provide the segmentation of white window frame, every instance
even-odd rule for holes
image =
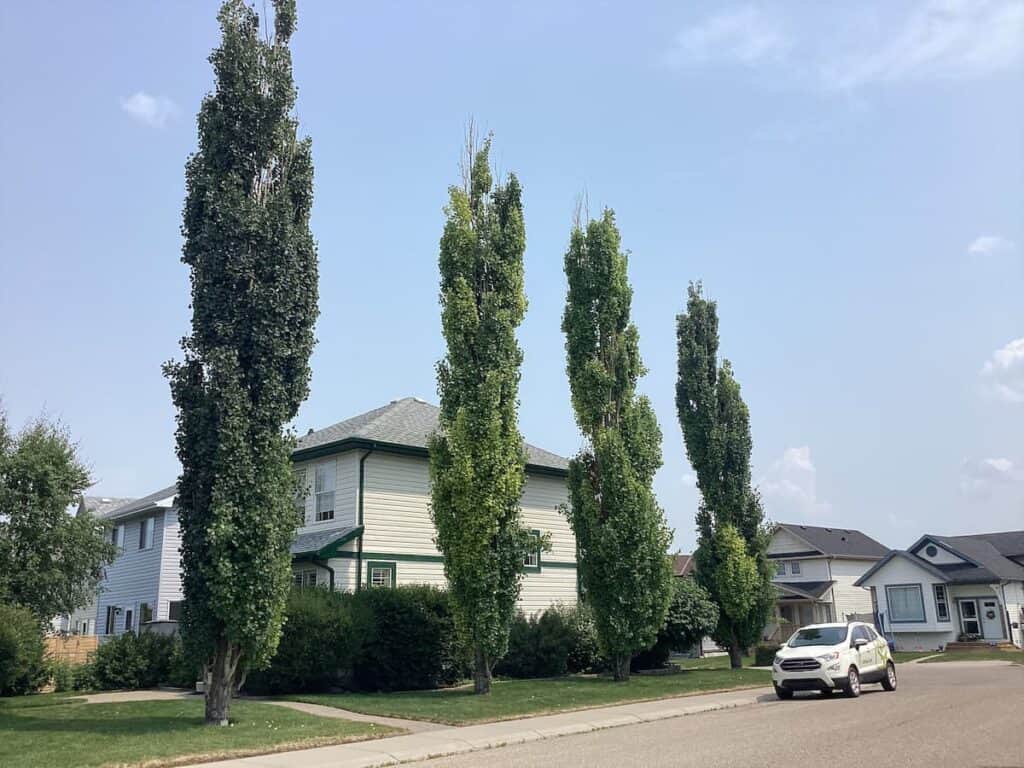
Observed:
[[[951,614],[949,608],[949,594],[946,585],[937,583],[933,585],[933,596],[935,601],[936,611],[936,620],[945,623],[951,623]],[[942,595],[940,598],[940,590]]]
[[[397,563],[393,561],[372,561],[367,564],[367,586],[371,588],[394,588],[397,584]]]
[[[154,541],[155,517],[148,517],[140,520],[139,539],[139,550],[146,550],[152,549],[154,545]]]
[[[294,501],[295,510],[300,527],[306,525],[307,504],[307,500],[309,489],[307,482],[307,471],[305,467],[294,470],[294,475],[296,490],[296,495]]]
[[[134,627],[133,628],[135,613],[133,608],[127,608],[124,613],[124,624],[123,628],[124,632],[128,632],[133,631]]]
[[[332,521],[335,517],[337,468],[336,460],[332,460],[315,465],[315,522],[321,522]]]
[[[776,561],[776,576],[782,576],[786,575],[786,561]]]
[[[111,530],[111,541],[116,547],[118,552],[123,552],[125,545],[125,525],[122,523],[115,525]]]
[[[791,575],[801,575],[801,563],[798,561],[793,561],[789,564]]]
[[[315,587],[318,585],[318,576],[317,569],[313,568],[304,568],[293,571],[293,586],[300,589]]]
[[[894,624],[913,623],[927,623],[927,617],[926,609],[923,597],[923,592],[921,584],[917,583],[910,584],[896,584],[886,585],[886,597],[889,622]],[[895,590],[907,590],[916,593],[920,610],[920,618],[915,613],[913,618],[908,618],[904,615],[898,616],[894,614],[892,596]]]
[[[107,605],[105,615],[104,635],[113,635],[116,631],[116,625],[117,607],[113,605]]]

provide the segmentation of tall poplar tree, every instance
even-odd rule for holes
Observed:
[[[223,42],[211,55],[217,86],[203,101],[198,117],[199,147],[187,162],[183,258],[191,273],[192,333],[182,341],[184,361],[164,366],[177,410],[177,453],[182,465],[177,501],[181,525],[184,604],[181,629],[188,653],[206,666],[206,722],[227,725],[232,693],[249,669],[264,666],[277,649],[290,577],[289,547],[294,535],[294,483],[289,460],[294,438],[284,429],[308,394],[318,287],[316,247],[309,229],[313,174],[310,140],[298,138],[289,40],[296,25],[295,0],[274,0],[273,32],[262,33],[258,15],[241,0],[226,0],[219,13]]]
[[[471,129],[463,169],[464,185],[451,187],[445,228],[440,243],[440,299],[447,356],[436,366],[441,404],[440,429],[430,442],[432,514],[458,623],[472,644],[474,659],[474,691],[479,694],[490,692],[493,665],[505,652],[530,538],[520,523],[520,501],[524,479],[525,455],[517,421],[518,393],[522,355],[515,336],[526,310],[523,268],[525,233],[520,186],[514,174],[495,186],[489,164],[490,138],[477,150]]]
[[[569,288],[562,327],[566,336],[567,368],[576,421],[588,443],[570,463],[568,516],[577,540],[579,577],[593,611],[600,641],[614,662],[614,679],[628,680],[632,655],[653,645],[665,619],[672,593],[672,572],[667,554],[672,536],[652,491],[653,476],[661,464],[661,433],[648,398],[636,395],[636,382],[643,372],[637,329],[630,319],[632,292],[627,275],[627,256],[620,249],[620,237],[612,211],[606,209],[601,219],[588,222],[585,231],[577,220],[564,263]]]
[[[695,555],[697,580],[708,590],[720,608],[719,621],[712,638],[729,651],[732,668],[741,667],[743,653],[758,641],[775,602],[767,553],[768,538],[759,497],[751,482],[750,456],[752,445],[748,411],[729,361],[718,362],[719,333],[716,303],[703,297],[700,284],[690,284],[686,311],[677,317],[678,366],[676,404],[687,453],[696,474],[701,500],[697,515],[698,545]]]

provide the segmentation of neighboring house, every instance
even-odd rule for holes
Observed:
[[[443,558],[434,543],[435,530],[429,512],[430,492],[427,442],[438,426],[439,409],[417,398],[405,398],[299,438],[293,457],[295,475],[307,492],[295,500],[301,523],[291,549],[295,584],[346,590],[416,583],[444,585]],[[173,486],[113,511],[108,517],[116,526],[113,535],[123,552],[109,568],[96,613],[97,632],[119,633],[144,621],[176,620],[181,603],[180,540]],[[518,607],[529,614],[556,603],[575,604],[577,593],[575,538],[559,507],[567,503],[567,459],[525,443],[527,461],[522,503],[522,523],[539,535],[550,535],[551,551],[530,554]]]
[[[822,622],[857,620],[870,620],[872,608],[870,592],[855,583],[890,552],[886,547],[859,531],[852,529],[791,524],[776,524],[768,549],[768,556],[776,570],[772,580],[779,593],[776,606],[777,619],[766,627],[765,638],[784,642],[794,630],[804,625]]]
[[[674,576],[678,578],[689,578],[694,576],[696,564],[695,557],[691,554],[679,553],[672,555],[673,561],[672,565]],[[723,655],[725,651],[710,637],[706,636],[689,651],[684,655],[693,656]]]
[[[893,551],[859,579],[856,584],[869,589],[873,599],[878,626],[901,650],[938,650],[953,642],[1011,643],[1024,648],[1021,626],[1024,621],[1024,531],[1010,532],[953,536],[924,535],[905,551]]]
[[[96,602],[94,598],[89,604],[78,609],[69,615],[65,614],[54,619],[52,626],[54,630],[65,634],[92,635],[96,633]],[[76,515],[81,515],[87,512],[98,518],[104,518],[110,511],[130,502],[132,498],[118,497],[83,496],[80,500]]]

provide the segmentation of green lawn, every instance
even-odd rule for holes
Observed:
[[[718,656],[710,656],[699,658],[692,658],[674,659],[673,663],[684,669],[730,669],[730,664],[728,655],[722,655]],[[754,656],[745,656],[742,661],[743,667],[749,667],[754,665]]]
[[[893,652],[894,661],[898,663],[913,661],[913,660],[937,654],[939,651],[897,651]]]
[[[989,661],[996,660],[1013,662],[1017,664],[1024,664],[1024,652],[1018,651],[1004,651],[993,648],[962,651],[948,651],[921,663],[929,663],[959,661]]]
[[[396,733],[393,729],[345,720],[318,717],[263,702],[235,701],[231,706],[232,724],[224,729],[202,725],[203,703],[201,698],[178,701],[153,701],[116,704],[87,704],[59,695],[40,695],[0,700],[0,766],[27,768],[49,768],[60,765],[91,766],[129,766],[145,763],[146,768],[184,764],[214,759],[326,745]]]
[[[496,680],[490,695],[483,697],[473,695],[471,687],[430,691],[420,691],[383,694],[316,694],[288,696],[289,699],[327,705],[362,713],[454,724],[493,721],[554,712],[597,707],[635,701],[658,699],[712,691],[769,685],[771,677],[767,671],[746,669],[731,671],[726,668],[689,670],[669,675],[635,675],[626,683],[617,683],[606,677],[582,676],[537,680]]]

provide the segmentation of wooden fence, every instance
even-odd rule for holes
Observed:
[[[47,655],[52,659],[66,662],[75,665],[85,663],[92,652],[98,647],[99,637],[95,635],[71,635],[67,636],[52,636],[45,638]]]

